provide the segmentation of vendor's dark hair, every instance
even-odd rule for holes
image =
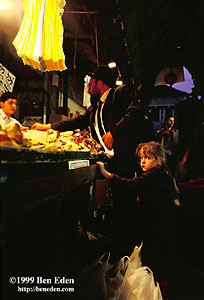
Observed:
[[[14,99],[18,100],[17,99],[17,98],[14,94],[10,92],[5,92],[7,93],[2,94],[0,98],[0,101],[3,102],[7,101],[9,98]]]

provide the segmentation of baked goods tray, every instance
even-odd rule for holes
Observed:
[[[32,149],[28,148],[4,147],[0,147],[0,153],[1,163],[51,163],[67,161],[72,160],[95,160],[104,159],[106,156],[103,154],[93,153],[85,151],[62,151],[44,150]]]

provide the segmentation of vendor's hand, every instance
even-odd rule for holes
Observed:
[[[111,175],[111,173],[107,172],[105,169],[104,163],[100,161],[96,162],[99,166],[101,174],[107,179],[110,179]]]
[[[51,124],[47,124],[35,123],[31,128],[31,130],[38,130],[42,131],[47,130],[51,128]]]
[[[21,129],[24,130],[30,130],[30,128],[26,126],[21,126]]]
[[[108,133],[104,134],[102,138],[106,147],[109,149],[107,150],[111,150],[113,147],[114,140],[110,132],[111,131],[107,132]]]

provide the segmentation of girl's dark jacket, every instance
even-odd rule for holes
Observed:
[[[168,263],[173,266],[173,264],[177,258],[178,250],[178,242],[175,221],[175,208],[176,210],[175,200],[178,199],[178,193],[169,171],[161,167],[155,168],[143,173],[141,176],[130,179],[126,179],[114,174],[110,182],[112,187],[117,186],[117,189],[127,193],[127,195],[134,195],[135,203],[135,208],[136,214],[131,216],[134,218],[132,228],[132,233],[136,238],[138,240],[143,241],[143,256],[142,254],[143,263],[153,268],[153,271],[157,271]],[[123,201],[128,201],[127,198]]]

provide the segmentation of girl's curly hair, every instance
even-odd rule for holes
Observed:
[[[140,158],[141,156],[141,154],[154,156],[154,157],[158,158],[158,157],[162,158],[162,166],[165,167],[166,165],[166,159],[165,150],[163,146],[160,143],[152,141],[151,142],[141,143],[137,146],[136,153],[136,157]]]
[[[174,202],[174,204],[180,206],[179,197],[180,192],[175,180],[170,171],[167,165],[165,150],[165,149],[161,144],[157,142],[151,141],[152,142],[141,143],[137,146],[136,153],[136,157],[140,158],[142,154],[143,155],[150,155],[155,157],[156,158],[162,158],[162,162],[161,167],[163,168],[169,179],[167,181],[167,186],[169,190],[169,193]]]

